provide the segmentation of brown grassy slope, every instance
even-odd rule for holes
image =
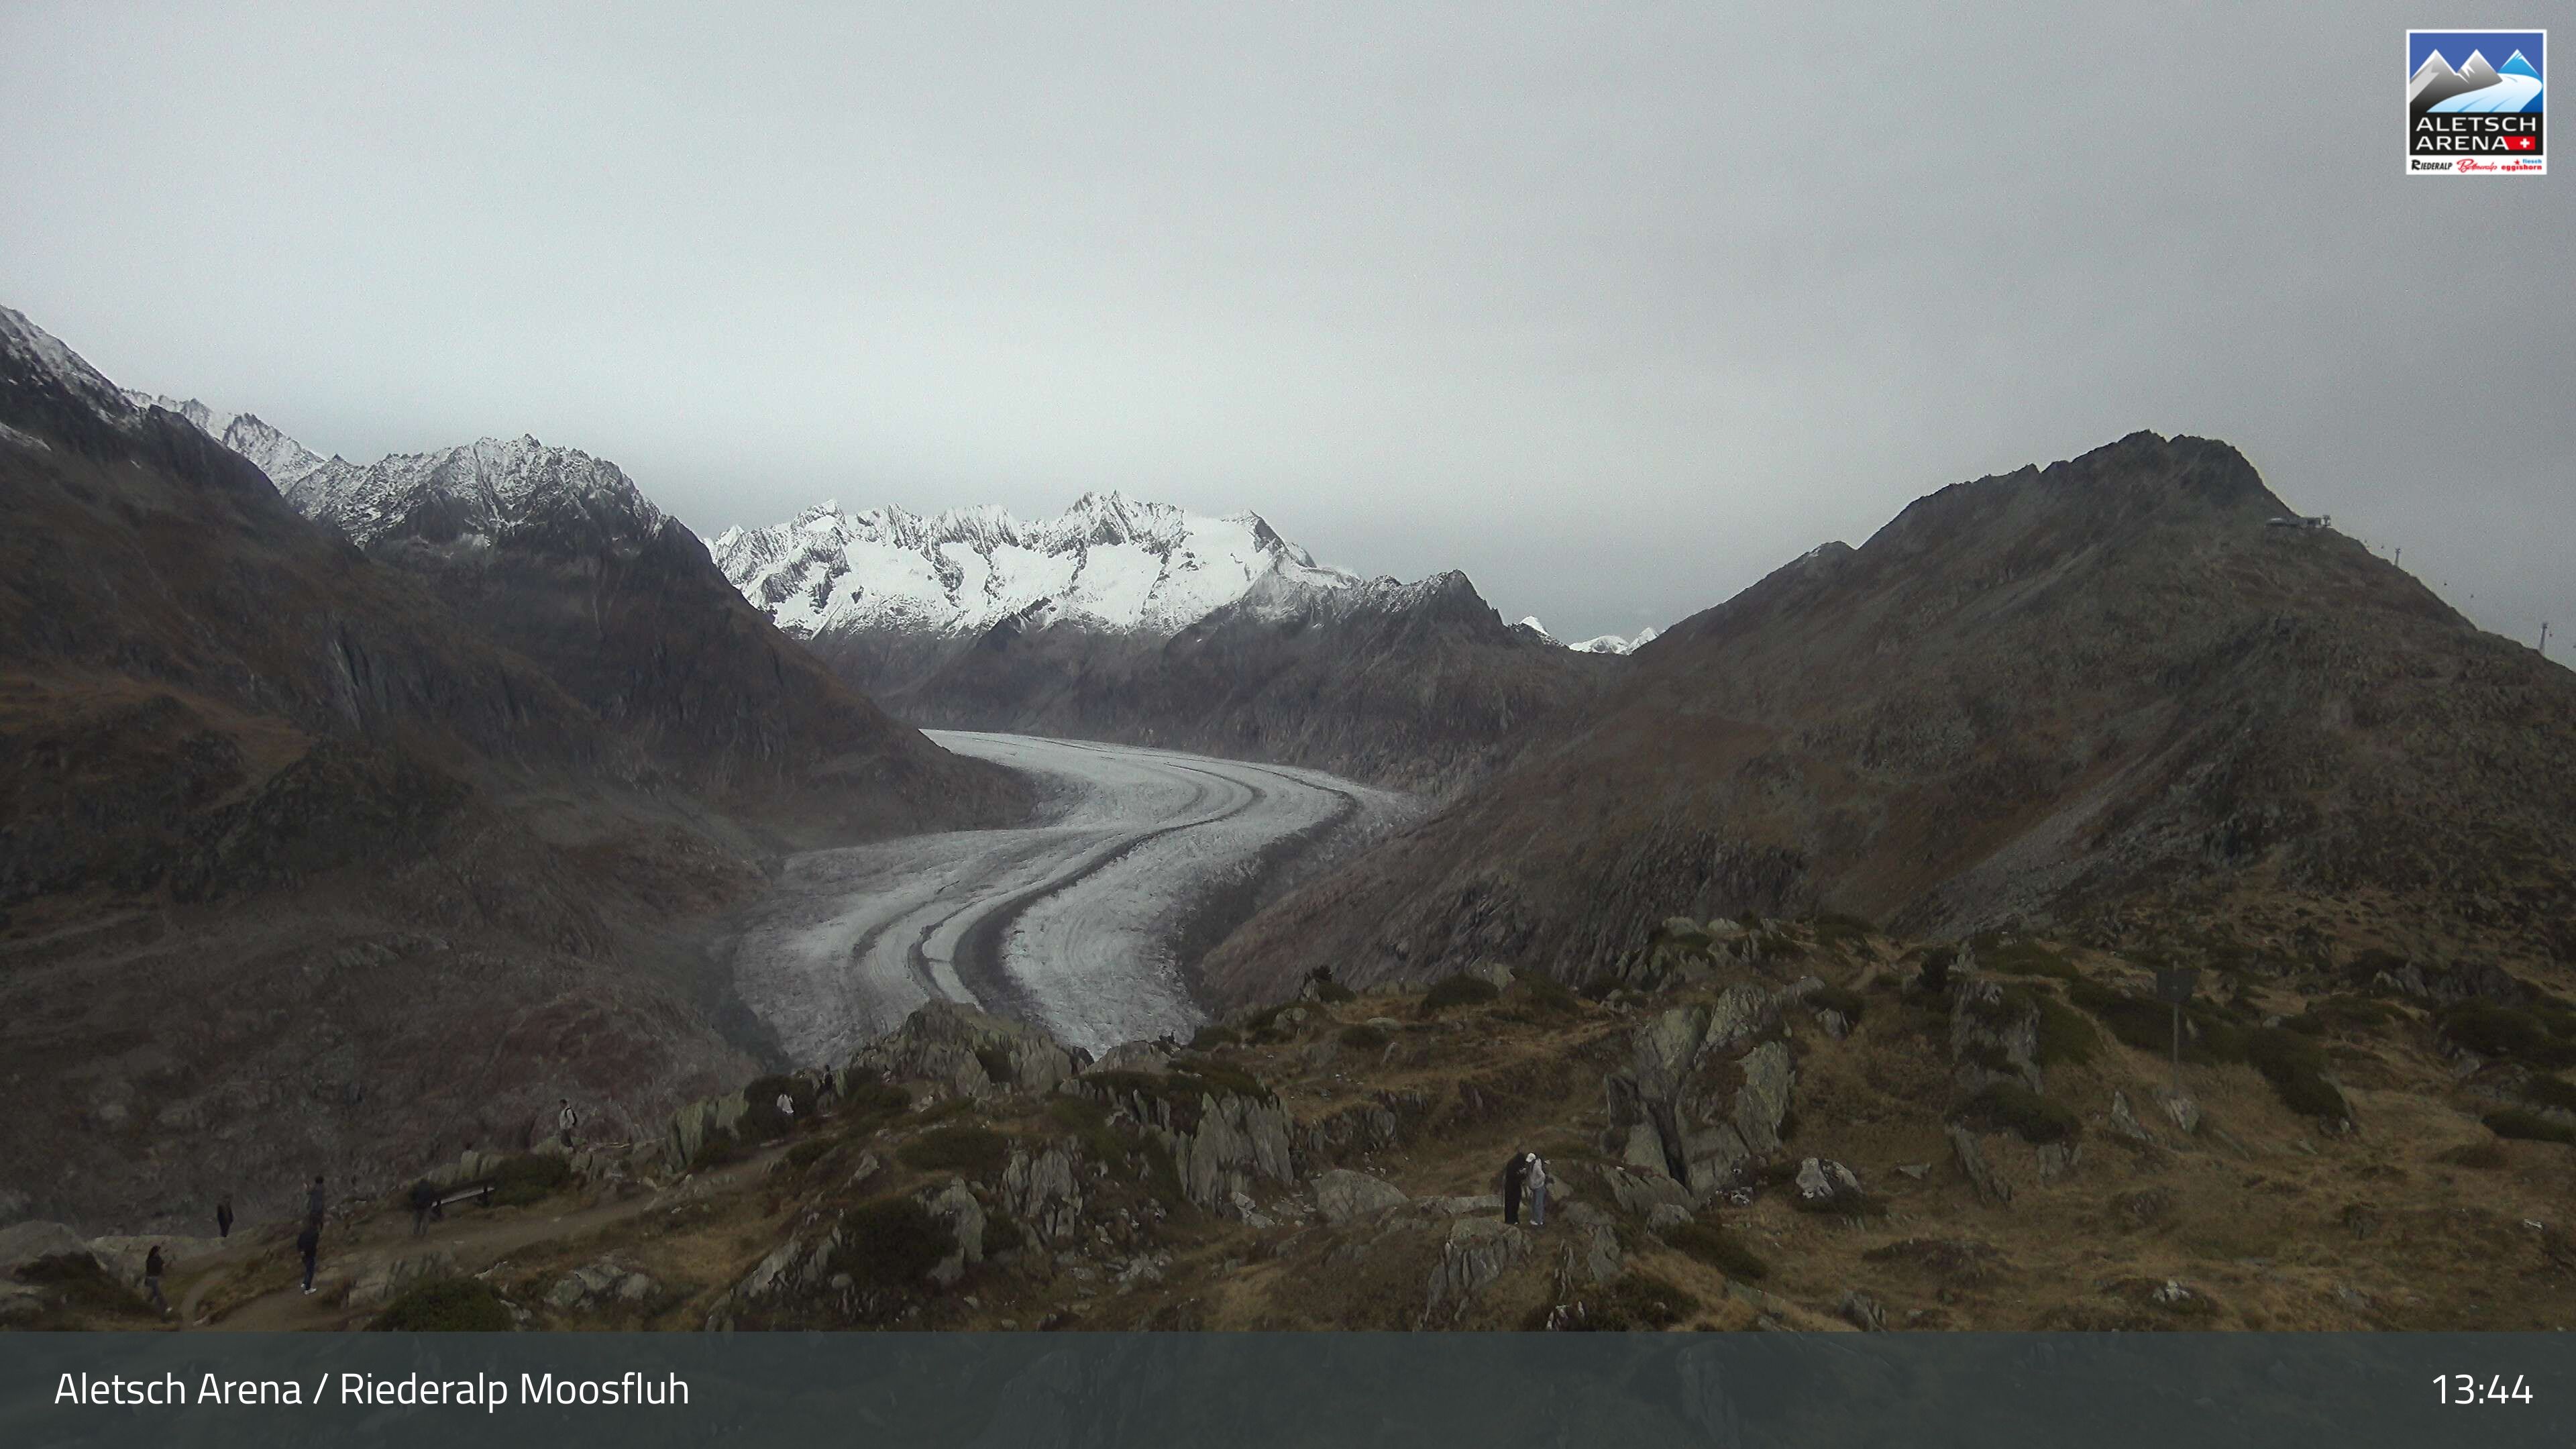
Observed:
[[[1666,915],[1835,907],[1943,936],[2020,918],[2110,941],[2191,927],[2208,894],[2251,881],[2291,902],[2367,907],[2354,932],[2391,934],[2436,922],[2455,949],[2544,961],[2576,953],[2576,675],[2470,626],[2414,580],[2341,535],[2266,527],[2282,506],[2242,457],[2220,442],[2139,434],[2070,462],[1956,486],[1918,501],[1857,551],[1829,545],[1657,640],[1584,730],[1250,922],[1205,963],[1221,999],[1257,999],[1323,964],[1355,982],[1423,979],[1463,959],[1494,958],[1585,978]]]

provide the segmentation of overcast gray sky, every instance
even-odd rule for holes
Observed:
[[[2483,625],[2528,639],[2547,616],[2576,647],[2570,261],[2576,154],[2544,180],[2423,180],[2402,174],[2404,29],[2458,19],[2413,5],[2135,6],[1551,6],[162,6],[12,2],[0,10],[0,294],[121,381],[257,412],[320,450],[361,458],[522,431],[611,458],[702,532],[779,520],[818,499],[1055,512],[1089,487],[1266,517],[1332,563],[1407,577],[1462,566],[1508,617],[1534,612],[1562,637],[1673,623],[1828,537],[1859,542],[1912,498],[1956,480],[2067,457],[2142,427],[2231,440],[2291,503],[2386,545]]]

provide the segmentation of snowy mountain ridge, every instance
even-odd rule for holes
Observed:
[[[660,529],[666,517],[617,465],[570,447],[544,445],[531,435],[513,439],[485,438],[469,444],[419,454],[394,454],[362,466],[334,457],[289,482],[275,477],[288,502],[305,515],[332,527],[362,547],[415,521],[426,509],[443,514],[438,532],[493,537],[566,504],[631,538],[647,538]]]
[[[1216,519],[1164,504],[1093,492],[1055,519],[1029,521],[991,505],[920,516],[896,506],[845,512],[835,501],[818,505],[773,528],[727,530],[711,544],[718,565],[753,604],[789,633],[804,636],[863,629],[945,636],[980,633],[1004,620],[1036,612],[1029,622],[1079,621],[1097,627],[1169,637],[1215,610],[1255,594],[1340,589],[1359,581],[1352,573],[1320,565],[1253,513]]]
[[[282,490],[325,466],[329,462],[253,414],[219,411],[195,399],[177,399],[126,388],[122,396],[138,410],[158,407],[179,415],[217,441],[252,461]]]

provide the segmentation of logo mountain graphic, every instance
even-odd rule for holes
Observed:
[[[2487,61],[2482,52],[2472,50],[2465,64],[2455,69],[2438,49],[2429,53],[2409,80],[2408,95],[2410,118],[2432,113],[2541,113],[2545,88],[2539,70],[2517,49],[2500,69]]]

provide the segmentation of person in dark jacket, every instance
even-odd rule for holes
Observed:
[[[162,1281],[166,1266],[161,1245],[155,1243],[148,1252],[143,1271],[144,1284],[150,1301],[164,1318],[172,1313],[163,1291]]]
[[[234,1220],[234,1213],[231,1196],[227,1193],[220,1198],[215,1212],[219,1238],[228,1238],[230,1228]]]
[[[296,1247],[302,1258],[303,1266],[303,1280],[302,1291],[308,1295],[315,1292],[314,1282],[317,1266],[320,1225],[318,1220],[311,1220],[304,1225],[296,1240]]]
[[[426,1237],[432,1212],[439,1204],[440,1193],[426,1178],[415,1182],[410,1192],[410,1205],[414,1214],[413,1237]]]
[[[317,1230],[324,1220],[327,1209],[327,1201],[324,1175],[317,1173],[309,1186],[306,1208],[306,1218]]]
[[[1503,1222],[1518,1223],[1523,1185],[1528,1163],[1527,1154],[1515,1152],[1503,1170],[1501,1190]]]

